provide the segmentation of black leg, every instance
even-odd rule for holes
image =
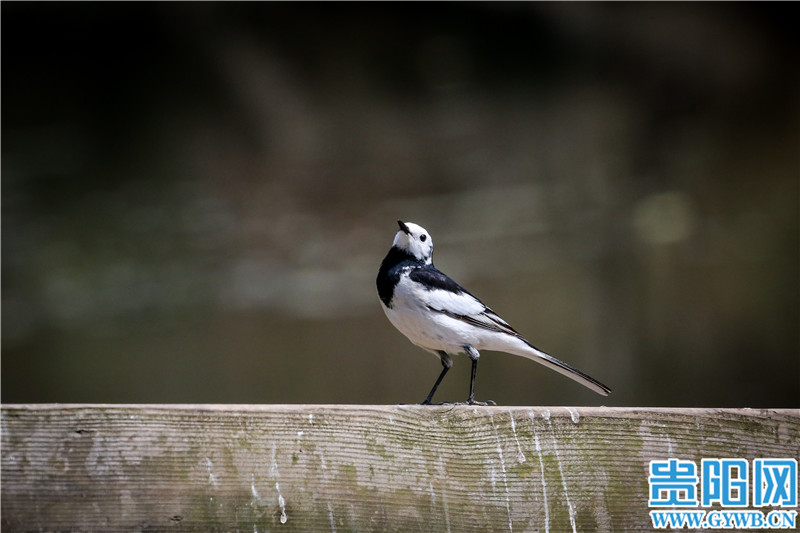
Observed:
[[[471,358],[472,364],[470,386],[469,396],[466,403],[469,405],[496,405],[494,401],[480,402],[474,401],[474,388],[477,370],[477,367],[480,354],[473,346],[469,345],[464,346],[467,355]]]
[[[470,385],[469,395],[467,403],[472,405],[474,401],[474,387],[477,370],[478,359],[473,359],[472,362],[471,376]]]
[[[433,387],[427,397],[422,403],[422,405],[431,405],[432,399],[435,392],[443,379],[445,375],[452,366],[452,360],[450,356],[446,353],[442,351],[438,351],[443,368]]]

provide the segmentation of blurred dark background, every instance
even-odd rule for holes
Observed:
[[[423,225],[434,235],[436,265],[465,285],[537,345],[610,385],[615,392],[605,399],[523,358],[485,352],[478,375],[477,396],[504,405],[546,404],[791,407],[800,406],[799,279],[800,73],[793,5],[753,3],[449,3],[445,4],[185,3],[2,3],[2,402],[398,403],[422,401],[441,368],[434,357],[413,346],[388,323],[379,305],[373,280],[401,219]],[[436,399],[463,400],[467,395],[469,360],[460,356]]]

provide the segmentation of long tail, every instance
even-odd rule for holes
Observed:
[[[540,350],[523,339],[519,338],[525,344],[525,349],[516,349],[510,352],[528,358],[556,371],[569,378],[602,395],[606,396],[611,392],[610,388],[588,375],[566,363]]]

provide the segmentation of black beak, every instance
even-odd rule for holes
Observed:
[[[397,221],[400,228],[404,233],[409,234],[411,233],[409,228],[408,227],[403,221],[399,220]]]

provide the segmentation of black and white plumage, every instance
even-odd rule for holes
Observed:
[[[501,351],[529,358],[566,376],[602,395],[609,395],[610,389],[586,374],[534,347],[491,309],[453,280],[434,267],[432,260],[433,244],[429,233],[418,225],[397,220],[400,228],[395,237],[391,249],[381,263],[376,282],[383,309],[391,323],[414,344],[439,356],[444,368],[423,404],[430,404],[434,393],[452,364],[451,354],[466,353],[473,361],[468,404],[482,404],[474,400],[474,384],[480,350]]]

